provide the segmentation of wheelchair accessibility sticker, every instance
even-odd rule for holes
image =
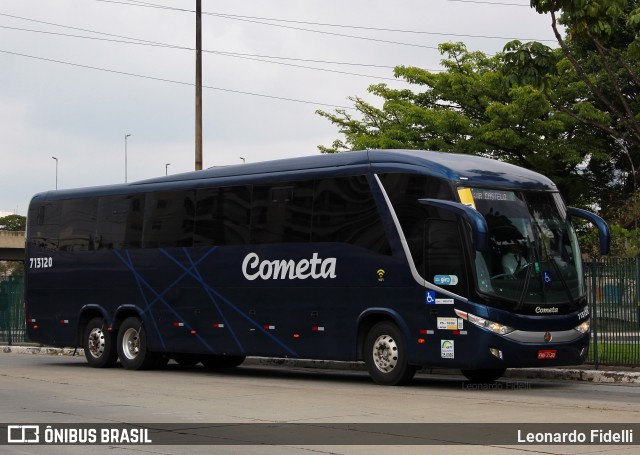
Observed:
[[[454,299],[452,298],[436,298],[436,292],[432,290],[427,290],[426,293],[426,304],[454,304]]]
[[[543,276],[545,285],[549,286],[553,284],[553,281],[551,275],[548,271],[544,271],[546,272],[543,272]]]

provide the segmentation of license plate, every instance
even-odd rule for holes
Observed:
[[[538,360],[553,359],[555,359],[557,351],[555,350],[539,350],[538,353]]]

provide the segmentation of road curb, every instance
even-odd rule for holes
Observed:
[[[600,383],[640,384],[640,372],[631,371],[601,370],[586,369],[588,368],[527,368],[509,369],[503,377],[511,379],[544,379],[567,380]],[[283,366],[301,368],[325,369],[358,371],[366,371],[366,366],[361,362],[354,362],[319,360],[275,358],[248,357],[243,365]],[[43,347],[39,346],[2,346],[2,353],[61,356],[84,356],[83,349]],[[458,369],[429,368],[422,368],[418,373],[440,375],[461,375]]]

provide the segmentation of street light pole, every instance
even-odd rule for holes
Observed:
[[[127,139],[132,135],[130,134],[126,134],[124,140],[125,138],[125,183],[127,183]]]
[[[55,188],[57,191],[58,187],[58,158],[52,156],[52,159],[54,159],[56,163],[55,184]]]
[[[169,175],[168,174],[168,166],[172,163],[166,163],[165,166],[165,176]]]

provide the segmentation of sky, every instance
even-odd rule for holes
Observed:
[[[30,198],[37,192],[117,183],[144,179],[195,170],[195,0],[0,0],[0,216],[15,213],[26,216]],[[335,126],[315,113],[353,106],[348,97],[357,96],[381,104],[366,91],[371,84],[385,83],[394,88],[412,88],[393,77],[393,66],[402,65],[438,70],[442,58],[437,49],[439,43],[463,41],[469,49],[495,54],[511,39],[542,41],[554,46],[549,17],[535,13],[527,0],[202,0],[203,96],[203,168],[318,154],[318,145],[328,146],[341,136]]]

